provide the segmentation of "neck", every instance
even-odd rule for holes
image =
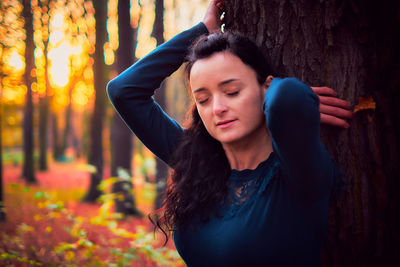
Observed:
[[[222,145],[230,165],[231,169],[241,170],[248,169],[255,169],[259,164],[267,159],[272,151],[273,151],[271,138],[267,129],[264,124],[259,130],[241,140],[231,143],[223,143]]]

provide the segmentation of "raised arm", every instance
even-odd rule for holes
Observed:
[[[192,28],[179,34],[167,42],[157,48],[148,55],[133,65],[123,72],[117,77],[108,83],[107,88],[108,95],[112,103],[119,114],[128,126],[149,149],[160,158],[167,163],[184,129],[174,120],[170,118],[152,98],[155,89],[159,87],[162,81],[180,67],[183,62],[188,48],[193,40],[203,34],[207,34],[208,30],[203,23],[200,23]]]
[[[328,196],[331,189],[335,167],[329,155],[320,140],[320,122],[319,99],[309,86],[294,78],[287,78],[283,79],[275,78],[266,93],[263,107],[266,115],[267,123],[272,139],[274,150],[278,155],[280,159],[282,168],[286,178],[285,182],[288,187],[292,189],[293,193],[301,199],[314,201]]]

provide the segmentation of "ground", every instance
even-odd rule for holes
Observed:
[[[0,237],[0,265],[15,266],[41,265],[48,266],[181,266],[182,262],[176,252],[173,244],[170,240],[166,247],[161,246],[164,240],[161,234],[154,235],[152,225],[146,216],[139,218],[130,217],[123,220],[116,219],[112,209],[112,195],[108,194],[102,204],[94,204],[82,203],[81,199],[88,188],[90,175],[84,162],[77,161],[66,163],[51,162],[47,172],[37,172],[38,185],[26,185],[21,176],[21,166],[10,164],[5,164],[3,187],[7,220],[1,224]],[[134,193],[139,209],[145,214],[151,212],[155,193],[153,184],[147,183],[142,179],[134,179]]]

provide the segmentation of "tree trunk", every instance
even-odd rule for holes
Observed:
[[[48,99],[47,94],[39,98],[39,137],[40,135],[39,142],[39,170],[44,171],[48,170],[47,159],[47,151],[48,143],[47,139],[48,133],[48,122],[49,114]]]
[[[3,113],[3,109],[2,96],[2,92],[0,92],[0,222],[6,220],[6,215],[4,209],[3,187],[3,164],[2,155],[3,151],[2,142],[2,129],[3,131],[2,125],[4,116]],[[0,86],[1,90],[3,90],[2,79],[0,82]],[[2,56],[0,56],[0,59],[2,59]],[[0,77],[1,79],[4,77]]]
[[[57,161],[59,161],[61,158],[61,150],[59,136],[59,135],[58,114],[54,113],[52,115],[52,141],[53,159]]]
[[[75,85],[75,83],[72,84],[74,85],[71,85],[68,92],[69,102],[68,106],[66,107],[65,118],[65,124],[63,134],[60,151],[63,156],[66,157],[66,150],[68,146],[68,140],[70,136],[71,131],[72,115],[72,91]]]
[[[114,111],[110,132],[111,154],[111,175],[115,177],[119,177],[118,168],[124,168],[131,176],[132,172],[131,166],[133,147],[133,136],[130,130],[123,121],[118,114]],[[116,52],[116,59],[115,66],[118,73],[120,73],[134,63],[136,44],[137,28],[132,29],[130,21],[130,5],[129,1],[118,1],[118,20],[119,46]],[[137,209],[134,197],[132,193],[132,182],[131,180],[120,178],[122,179],[113,185],[113,193],[124,196],[121,198],[115,198],[115,211],[127,215],[142,216],[141,212]]]
[[[156,180],[156,192],[155,209],[161,208],[164,199],[164,195],[166,187],[166,182],[168,174],[168,165],[166,164],[160,159],[156,156],[156,174],[155,172]],[[157,47],[158,46],[165,42],[164,37],[164,0],[155,0],[155,20],[153,26],[152,36],[156,39],[157,43]],[[156,102],[160,105],[162,109],[166,110],[166,93],[165,91],[166,87],[164,81],[156,92],[154,98]]]
[[[34,172],[34,163],[33,154],[34,150],[33,127],[33,106],[31,85],[32,83],[32,78],[31,73],[34,68],[34,54],[33,31],[33,22],[31,9],[31,5],[29,0],[23,0],[23,13],[25,21],[26,36],[25,47],[25,65],[24,81],[27,88],[26,99],[24,109],[23,134],[23,138],[24,146],[23,144],[24,153],[23,176],[28,183],[36,183],[36,178]]]
[[[107,0],[97,0],[93,2],[95,11],[96,29],[96,38],[94,58],[94,76],[95,98],[94,110],[90,120],[89,149],[88,163],[95,166],[98,172],[91,174],[91,178],[89,190],[84,198],[84,201],[89,202],[95,202],[97,198],[102,194],[97,187],[102,179],[103,177],[103,126],[105,115],[106,85],[108,76],[103,54],[103,46],[106,41],[107,37],[106,21],[107,17]]]
[[[285,0],[267,1],[257,0],[251,1],[229,0],[226,4],[226,28],[238,31],[252,38],[263,47],[275,76],[295,76],[311,86],[328,86],[336,90],[339,96],[348,100],[355,105],[360,101],[358,97],[371,97],[376,104],[376,108],[370,107],[355,114],[349,130],[343,130],[322,125],[321,138],[334,160],[344,173],[344,179],[347,185],[340,197],[331,203],[328,226],[328,236],[322,259],[323,266],[399,266],[400,260],[396,255],[400,249],[400,206],[400,198],[396,191],[400,188],[399,172],[399,143],[396,139],[400,134],[400,113],[399,109],[400,95],[400,57],[400,22],[398,18],[399,3],[393,4],[389,1],[376,2],[359,0],[349,1],[319,1],[307,0],[291,1]]]
[[[39,142],[39,170],[44,171],[48,170],[48,160],[47,156],[48,148],[48,136],[49,114],[49,99],[48,92],[50,87],[48,67],[48,56],[47,58],[49,41],[48,36],[50,35],[50,31],[48,17],[46,21],[42,15],[42,24],[44,28],[48,31],[47,36],[45,33],[45,40],[43,40],[44,53],[45,57],[44,74],[45,72],[46,86],[45,91],[43,96],[40,96],[39,101],[39,137],[40,135]],[[47,10],[49,10],[49,6],[48,3],[39,3],[46,5]],[[47,15],[49,14],[47,11]]]

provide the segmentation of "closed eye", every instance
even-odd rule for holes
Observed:
[[[233,92],[227,93],[227,95],[232,96],[238,95],[239,93],[239,91],[237,91]]]
[[[208,100],[208,98],[203,100],[198,101],[199,104],[205,104]]]

